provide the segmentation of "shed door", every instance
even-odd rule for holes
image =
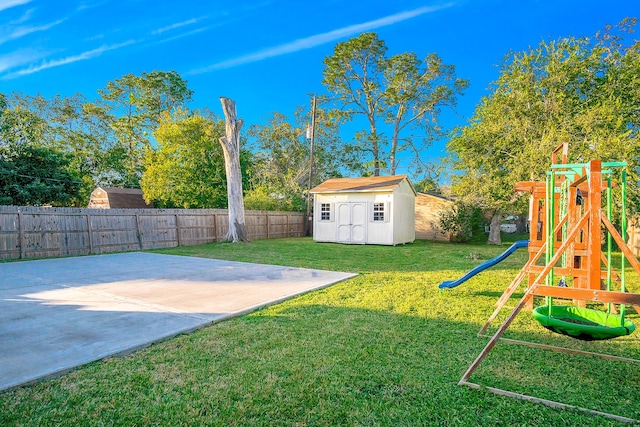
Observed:
[[[337,206],[337,241],[341,243],[366,243],[366,222],[367,216],[366,203],[359,202],[355,203],[350,203],[339,203]]]

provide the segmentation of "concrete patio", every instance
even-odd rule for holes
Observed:
[[[355,276],[356,274],[235,262],[189,257],[136,252],[82,257],[16,262],[0,264],[0,391],[62,373],[81,365],[110,356],[125,354],[158,341],[310,291],[328,286]]]

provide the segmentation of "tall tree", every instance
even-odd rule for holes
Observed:
[[[237,117],[237,113],[235,101],[221,96],[220,100],[223,108],[225,119],[225,136],[219,139],[224,154],[225,168],[227,183],[228,207],[228,232],[224,239],[234,242],[243,242],[248,241],[247,233],[245,225],[245,217],[242,184],[242,174],[240,164],[240,131],[243,124],[243,121]]]
[[[120,154],[125,156],[124,185],[137,188],[142,171],[141,160],[145,150],[150,144],[150,137],[160,121],[161,112],[185,105],[191,98],[193,92],[187,87],[187,82],[181,78],[177,72],[155,71],[138,75],[128,74],[107,84],[104,89],[98,91],[101,96],[101,107],[111,120],[111,125],[118,143],[118,147],[114,147],[114,154]]]
[[[368,133],[360,133],[359,138],[370,150],[373,157],[373,173],[377,177],[380,173],[381,145],[384,145],[378,130],[380,117],[384,114],[383,88],[382,83],[385,66],[385,56],[387,49],[383,41],[379,39],[375,33],[364,33],[359,36],[348,41],[339,43],[334,47],[334,54],[323,61],[325,65],[322,82],[333,96],[333,100],[338,103],[338,107],[345,119],[352,121],[355,115],[365,115],[369,128]]]
[[[431,53],[422,62],[413,51],[392,56],[385,62],[383,99],[386,105],[385,120],[392,128],[391,146],[389,153],[390,174],[395,175],[398,164],[397,159],[398,151],[403,149],[412,152],[420,164],[420,152],[435,140],[445,136],[437,120],[443,106],[453,108],[456,104],[456,99],[468,85],[468,80],[456,78],[454,65],[446,65],[438,55]],[[416,136],[410,133],[402,138],[401,133],[417,128],[424,135]],[[404,141],[404,146],[399,144]]]
[[[409,151],[419,162],[419,153],[435,139],[443,135],[437,121],[442,107],[454,107],[457,98],[468,85],[468,81],[456,77],[454,67],[443,63],[440,57],[434,53],[430,54],[422,62],[414,52],[403,53],[390,57],[386,56],[387,46],[375,33],[364,33],[348,41],[339,43],[334,47],[334,54],[324,59],[323,83],[331,94],[330,99],[336,104],[339,116],[347,120],[354,120],[357,115],[365,116],[369,130],[356,132],[356,137],[363,150],[369,151],[373,158],[373,175],[378,176],[387,155],[389,171],[393,176],[396,172],[398,152]],[[408,132],[413,129],[420,129],[421,136]],[[392,134],[389,142],[384,135],[387,129]]]
[[[640,163],[640,143],[637,136],[640,111],[637,107],[639,101],[637,84],[640,67],[640,43],[626,41],[625,37],[635,24],[635,20],[624,20],[619,27],[612,27],[592,38],[563,38],[549,42],[543,41],[537,47],[521,53],[510,54],[502,65],[499,79],[495,82],[493,92],[481,101],[470,123],[461,129],[450,141],[448,147],[455,157],[454,165],[459,172],[455,177],[454,190],[460,197],[478,204],[493,214],[489,243],[500,243],[499,227],[501,213],[516,209],[522,201],[512,190],[514,182],[525,180],[544,180],[552,150],[562,142],[570,141],[569,162],[584,162],[596,157],[606,161],[620,160],[629,162],[630,206],[637,211],[639,195],[637,186]]]
[[[197,112],[191,113],[183,109],[177,109],[173,113],[165,112],[161,115],[160,125],[154,134],[158,147],[147,149],[143,164],[145,171],[141,180],[141,187],[147,202],[154,202],[159,207],[208,208],[224,208],[227,204],[227,194],[223,155],[218,139],[224,135],[224,122],[214,117],[208,117]]]

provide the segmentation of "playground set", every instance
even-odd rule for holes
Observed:
[[[499,299],[495,310],[480,330],[479,336],[489,337],[484,334],[522,282],[527,278],[527,288],[523,296],[464,374],[458,384],[480,389],[480,385],[470,382],[469,378],[499,340],[573,354],[587,355],[640,364],[640,360],[502,338],[502,336],[523,308],[533,309],[533,318],[550,331],[581,340],[604,340],[632,334],[636,326],[626,318],[628,306],[633,307],[640,315],[640,294],[631,293],[626,289],[625,271],[628,263],[640,276],[640,264],[623,239],[626,234],[626,162],[603,162],[598,160],[577,164],[567,164],[568,144],[564,143],[553,151],[551,168],[546,175],[546,182],[520,182],[515,185],[516,191],[530,192],[530,240],[517,242],[501,255],[480,265],[456,281],[442,282],[440,289],[457,286],[472,276],[504,259],[519,248],[528,247],[529,259]],[[627,422],[638,422],[632,419],[490,387],[485,388],[491,392],[562,408],[570,408]],[[621,193],[620,219],[620,232],[612,225],[613,209],[613,189],[617,185]],[[617,272],[612,263],[613,242],[623,254]],[[535,297],[544,297],[545,304],[534,309]]]

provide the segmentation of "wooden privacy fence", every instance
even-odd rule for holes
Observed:
[[[224,209],[98,209],[0,206],[0,259],[28,259],[75,255],[82,255],[202,244],[222,240],[228,229],[228,212]],[[246,211],[245,217],[248,239],[253,240],[271,238],[304,236],[304,214],[296,212]]]

